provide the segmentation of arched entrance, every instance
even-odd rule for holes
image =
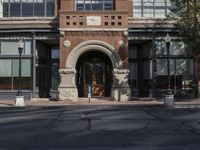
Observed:
[[[111,95],[111,87],[113,80],[112,73],[113,69],[112,64],[109,58],[104,53],[96,51],[89,51],[89,52],[82,54],[79,58],[76,65],[76,72],[77,70],[76,77],[76,83],[78,91],[78,97],[87,97],[88,95],[88,86],[91,86],[91,96],[94,97],[110,97]]]
[[[114,100],[129,100],[130,98],[131,92],[128,83],[128,70],[122,68],[122,62],[118,53],[112,46],[105,42],[96,40],[89,40],[91,41],[86,41],[82,43],[81,43],[72,49],[67,58],[66,63],[65,69],[60,69],[59,73],[60,71],[61,82],[59,86],[59,99],[62,100],[70,99],[71,100],[77,100],[79,95],[80,96],[86,96],[87,86],[86,81],[84,83],[80,84],[79,85],[77,77],[80,77],[80,72],[76,72],[80,70],[81,62],[78,62],[82,60],[80,59],[88,58],[90,58],[85,55],[91,55],[94,53],[96,54],[100,54],[100,58],[102,59],[101,63],[95,62],[96,61],[94,60],[99,58],[97,56],[93,57],[93,55],[92,58],[88,63],[84,61],[86,64],[81,67],[85,68],[85,73],[88,71],[86,69],[88,64],[89,67],[91,66],[95,69],[95,66],[100,66],[101,69],[106,69],[105,65],[102,65],[103,60],[109,62],[108,65],[110,69],[109,73],[110,79],[114,81],[109,81],[111,86],[110,88],[111,94],[107,93],[109,90],[103,85],[106,83],[102,84],[95,88],[100,88],[104,87],[103,89],[104,91],[102,95],[106,96],[106,95],[110,95]],[[91,76],[94,76],[98,73],[94,73],[101,70],[93,69],[92,68],[91,74],[95,74]],[[99,79],[94,79],[94,81],[92,77],[90,81],[97,85],[97,80]],[[86,80],[86,74],[84,78],[83,76],[82,79]],[[81,88],[83,90],[82,91],[77,89]],[[103,72],[104,75],[107,72]],[[97,77],[101,79],[101,76]],[[105,78],[102,79],[105,80]]]

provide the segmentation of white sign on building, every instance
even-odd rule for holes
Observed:
[[[101,17],[99,16],[87,16],[87,25],[96,26],[100,26],[101,24]]]

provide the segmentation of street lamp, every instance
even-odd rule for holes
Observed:
[[[171,93],[170,80],[170,60],[169,55],[170,55],[169,53],[170,47],[171,38],[168,33],[165,37],[165,41],[167,49],[167,68],[168,82],[168,93]]]
[[[172,92],[171,93],[170,80],[170,59],[169,55],[170,56],[169,52],[170,48],[171,38],[168,33],[165,37],[165,41],[167,49],[167,70],[168,82],[168,86],[167,93],[165,95],[164,100],[165,106],[170,107],[174,107],[174,96]]]
[[[23,92],[22,94],[21,85],[21,57],[24,47],[24,42],[20,39],[19,43],[18,41],[18,45],[19,59],[19,70],[18,74],[19,72],[18,81],[18,91],[16,97],[15,106],[25,106]]]

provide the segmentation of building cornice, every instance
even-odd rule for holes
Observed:
[[[25,18],[19,17],[21,18],[16,17],[18,18],[1,18],[0,21],[0,29],[4,29],[8,28],[12,29],[23,28],[25,29],[30,28],[54,28],[59,26],[59,24],[58,19],[54,17],[55,18],[50,17],[52,18]]]
[[[88,31],[95,31],[93,32],[98,31],[111,31],[120,32],[118,31],[123,32],[128,30],[128,28],[59,28],[60,31],[83,31],[81,32]]]

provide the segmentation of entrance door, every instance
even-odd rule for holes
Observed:
[[[150,91],[152,88],[152,83],[153,79],[152,74],[152,53],[150,47],[148,49],[148,46],[149,42],[147,42],[147,43],[129,46],[129,59],[130,75],[129,73],[130,80],[130,84],[132,91],[132,96],[135,97],[149,97],[150,93]]]
[[[84,96],[88,96],[88,86],[91,85],[91,86],[92,92],[91,90],[92,97],[98,97],[105,96],[105,91],[104,87],[105,79],[105,64],[102,62],[87,62],[85,63],[84,64]]]

